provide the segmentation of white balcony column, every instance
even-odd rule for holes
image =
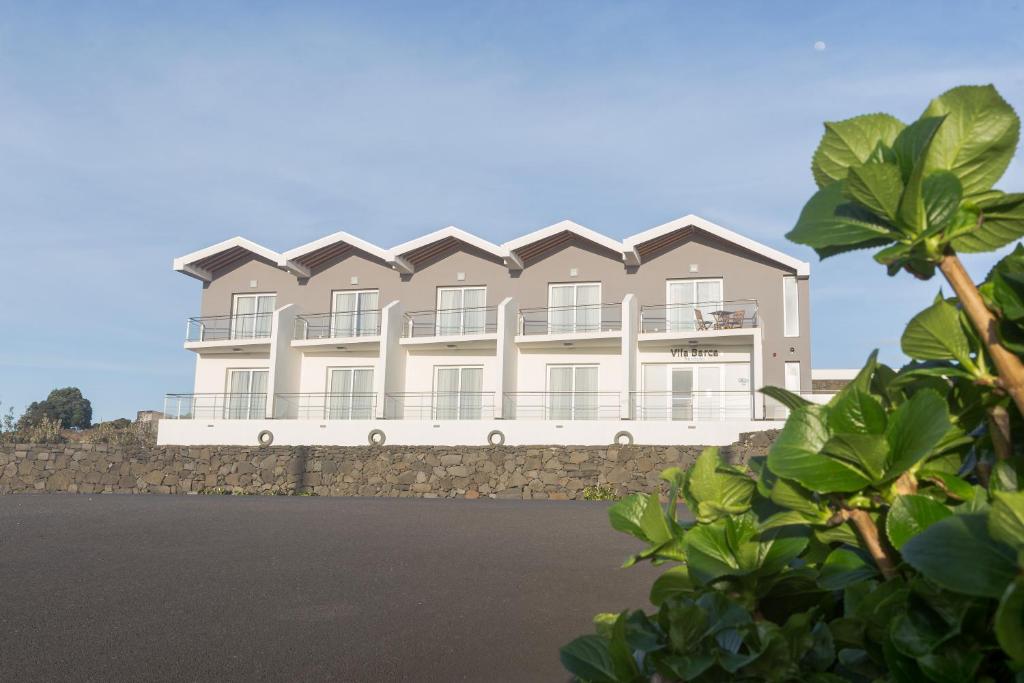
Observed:
[[[375,397],[375,418],[385,419],[386,394],[404,392],[405,351],[400,344],[404,323],[401,301],[392,301],[381,310],[381,324],[379,354],[374,366],[373,384]]]
[[[762,339],[762,329],[759,318],[759,326],[751,330],[753,334],[752,365],[752,385],[753,418],[757,420],[764,418],[764,396],[759,392],[764,385],[764,365],[766,361],[764,355]]]
[[[517,356],[518,350],[514,341],[518,324],[518,310],[514,299],[510,297],[504,299],[497,307],[496,319],[497,325],[496,355],[498,366],[497,370],[495,398],[495,416],[505,419],[511,418],[513,410],[511,405],[507,406],[504,397],[506,393],[512,393],[516,391],[517,366]]]
[[[622,338],[621,336],[623,374],[620,407],[621,419],[631,420],[634,416],[634,408],[632,399],[636,386],[638,349],[639,307],[636,296],[631,293],[625,296],[622,302]]]
[[[296,304],[288,304],[274,311],[271,326],[266,408],[265,418],[275,417],[275,395],[279,393],[298,393],[301,374],[302,353],[290,346],[295,326],[295,319],[301,310]]]

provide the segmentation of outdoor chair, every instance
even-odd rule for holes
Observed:
[[[702,313],[700,309],[696,308],[694,309],[695,319],[695,330],[706,330],[711,329],[712,325],[713,325],[712,321],[705,320]]]
[[[724,327],[729,329],[742,328],[745,317],[744,311],[738,310],[725,315],[723,328]]]

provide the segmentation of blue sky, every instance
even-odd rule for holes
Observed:
[[[170,270],[172,258],[239,233],[280,251],[342,228],[386,247],[452,223],[498,243],[566,217],[617,238],[692,212],[812,262],[812,342],[815,367],[857,367],[875,346],[889,363],[903,363],[897,342],[904,322],[927,303],[941,283],[887,278],[865,251],[819,262],[812,252],[783,239],[813,188],[808,164],[824,122],[876,110],[913,120],[931,97],[956,84],[993,82],[1017,109],[1024,109],[1024,20],[1019,3],[855,3],[572,2],[442,3],[0,2],[0,278],[4,314],[0,320],[0,402],[19,411],[57,386],[78,385],[93,402],[96,418],[109,419],[160,406],[164,392],[190,391],[195,357],[182,349],[185,319],[199,309],[200,283]],[[999,187],[1024,190],[1024,165],[1016,160]],[[969,258],[971,272],[983,277],[994,257]]]

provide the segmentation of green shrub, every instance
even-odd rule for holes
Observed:
[[[851,249],[885,247],[874,256],[894,275],[904,269],[923,279],[941,271],[957,297],[940,296],[907,324],[900,346],[913,362],[898,371],[878,363],[873,352],[858,376],[826,405],[815,405],[777,387],[764,390],[792,411],[768,455],[740,468],[723,463],[715,449],[707,449],[690,469],[666,469],[667,504],[661,506],[659,492],[631,495],[608,509],[612,526],[643,541],[647,547],[626,561],[673,565],[654,582],[649,598],[657,610],[597,615],[595,635],[581,636],[561,649],[562,664],[580,680],[597,681],[921,681],[1024,680],[1024,461],[1021,444],[1024,395],[1024,249],[1019,245],[975,288],[955,252],[994,250],[1024,236],[1024,194],[1008,194],[991,189],[1010,162],[1019,137],[1019,119],[992,86],[956,88],[933,100],[919,120],[906,126],[891,116],[874,114],[829,124],[811,165],[820,190],[808,203],[789,238],[814,247],[822,258]],[[676,513],[681,499],[692,518]]]
[[[607,500],[616,501],[622,497],[617,494],[614,488],[608,485],[599,485],[586,486],[582,489],[583,500]]]

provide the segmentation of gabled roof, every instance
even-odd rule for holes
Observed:
[[[344,231],[340,231],[287,251],[280,255],[278,263],[283,268],[289,261],[309,269],[315,268],[319,265],[333,258],[347,253],[355,249],[362,251],[385,262],[389,262],[392,254],[387,250],[352,235]]]
[[[389,250],[391,264],[398,270],[406,274],[414,272],[417,266],[451,247],[454,242],[461,242],[493,255],[503,261],[507,254],[504,249],[486,240],[453,226],[449,226],[396,246]]]
[[[623,243],[625,249],[636,253],[638,260],[642,260],[645,251],[645,246],[649,246],[657,240],[692,226],[778,263],[793,269],[798,276],[810,276],[810,263],[798,259],[697,216],[691,214],[636,234],[626,238]]]
[[[281,262],[281,254],[242,237],[236,236],[173,260],[174,270],[207,282],[212,280],[216,271],[255,255],[285,267]],[[290,271],[300,274],[289,266]]]
[[[564,220],[537,230],[501,245],[509,254],[509,267],[522,269],[527,261],[549,249],[559,246],[575,236],[603,247],[622,256],[623,260],[630,264],[622,243],[570,220]]]

